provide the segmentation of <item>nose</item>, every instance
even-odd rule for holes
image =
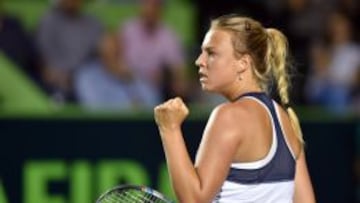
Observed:
[[[202,57],[203,54],[201,52],[200,54],[196,60],[195,63],[195,65],[199,67],[203,67],[204,65],[203,55]]]

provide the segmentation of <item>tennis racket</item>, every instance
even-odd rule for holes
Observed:
[[[121,185],[107,191],[99,197],[96,203],[173,203],[171,200],[167,199],[164,195],[157,191],[151,188],[145,186],[129,185]]]

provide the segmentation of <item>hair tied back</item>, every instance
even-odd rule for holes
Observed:
[[[245,21],[245,31],[250,31],[251,29],[251,25],[246,19]]]

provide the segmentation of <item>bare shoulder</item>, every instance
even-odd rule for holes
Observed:
[[[253,109],[255,108],[254,105],[253,101],[245,100],[241,101],[225,103],[224,103],[216,107],[211,114],[210,118],[209,119],[209,123],[213,123],[217,125],[221,125],[223,129],[229,129],[237,130],[241,129],[243,133],[247,127],[252,124],[251,119],[254,115],[254,113]]]
[[[211,116],[210,118],[226,121],[231,123],[232,122],[236,122],[240,121],[237,119],[246,118],[246,116],[250,115],[250,112],[248,108],[248,104],[245,104],[247,103],[242,101],[240,102],[228,103],[224,103],[219,105],[212,111]]]
[[[196,165],[199,165],[206,156],[203,154],[222,154],[222,160],[226,157],[229,158],[230,163],[233,159],[234,154],[237,150],[239,145],[243,140],[244,134],[243,126],[246,126],[246,122],[245,118],[248,113],[245,106],[234,103],[229,102],[218,105],[212,112],[210,116],[204,131],[202,140],[200,144],[198,152],[197,157]]]
[[[246,120],[250,120],[247,118],[251,117],[255,117],[259,113],[259,109],[261,112],[263,109],[258,103],[252,99],[248,99],[244,98],[235,102],[227,103],[225,103],[221,105],[214,109],[214,112],[218,111],[229,116],[237,116],[237,118],[243,118]]]

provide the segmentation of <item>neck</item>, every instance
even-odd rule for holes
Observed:
[[[238,86],[234,86],[231,88],[225,93],[223,93],[223,95],[226,99],[230,101],[234,101],[235,99],[241,95],[251,92],[262,92],[261,88],[256,84],[251,84],[253,85],[242,86],[244,87]]]

